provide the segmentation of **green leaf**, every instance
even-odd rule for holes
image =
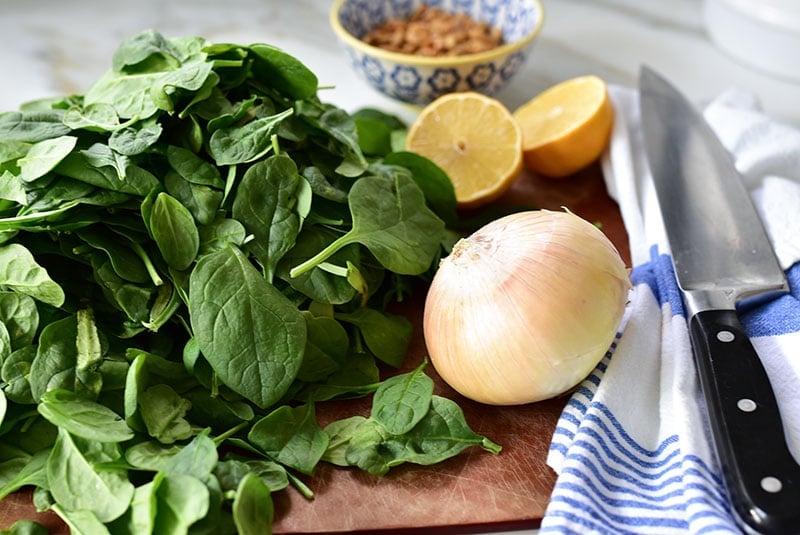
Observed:
[[[163,469],[164,472],[169,475],[184,474],[193,476],[204,482],[210,478],[218,460],[218,456],[215,443],[209,436],[209,430],[205,429],[196,436],[189,444],[184,447],[175,455],[170,458]]]
[[[48,458],[50,454],[50,449],[44,449],[29,457],[20,457],[11,459],[0,464],[0,500],[26,486],[36,486],[46,488],[48,487],[46,469]]]
[[[142,418],[149,434],[161,443],[168,444],[189,438],[192,434],[191,424],[185,418],[191,404],[174,391],[168,384],[157,384],[146,389],[139,395],[138,400]]]
[[[58,307],[64,303],[65,295],[60,285],[51,279],[46,269],[38,264],[29,250],[22,245],[15,243],[0,246],[0,286],[28,295],[42,302]]]
[[[253,120],[243,126],[233,126],[219,129],[212,134],[209,143],[209,150],[217,165],[232,165],[251,162],[265,155],[273,149],[271,136],[275,133],[283,120],[292,114],[294,110],[290,108],[274,115]]]
[[[248,169],[240,184],[232,208],[233,217],[240,221],[254,238],[248,245],[267,272],[267,280],[272,281],[278,262],[294,244],[308,210],[302,210],[301,199],[304,188],[308,188],[308,183],[301,178],[292,159],[284,155],[277,155],[255,164]]]
[[[71,136],[62,136],[60,137],[47,139],[32,145],[30,149],[25,156],[17,161],[20,169],[20,178],[26,182],[31,182],[47,174],[73,150],[77,142],[77,137]]]
[[[156,505],[154,497],[154,483],[151,481],[135,488],[134,494],[129,509],[119,518],[110,524],[110,530],[116,535],[133,535],[153,533],[156,511]]]
[[[52,110],[38,111],[20,112],[15,111],[0,113],[0,138],[4,141],[18,141],[30,143],[36,143],[48,139],[60,137],[69,133],[71,129],[62,123],[63,112]]]
[[[457,224],[458,218],[456,211],[457,203],[454,187],[451,179],[439,166],[427,158],[415,153],[403,151],[387,155],[383,160],[383,164],[389,166],[399,166],[410,171],[413,179],[423,192],[427,203],[435,214],[451,226]]]
[[[425,206],[424,197],[420,189],[410,178],[398,174],[392,180],[376,177],[365,177],[358,180],[350,190],[349,203],[353,222],[350,230],[312,258],[291,270],[290,276],[299,276],[325,260],[343,246],[353,243],[360,243],[366,246],[384,267],[396,273],[413,275],[422,273],[429,269],[439,250],[444,234],[444,223]]]
[[[194,184],[209,186],[221,189],[224,187],[224,182],[221,177],[219,170],[213,165],[204,160],[193,152],[187,149],[173,145],[168,145],[166,154],[169,164],[182,178]]]
[[[321,430],[316,422],[314,404],[305,404],[297,407],[282,406],[255,423],[248,434],[248,440],[257,446],[271,458],[280,463],[310,475],[328,446],[328,436]]]
[[[342,321],[355,325],[359,330],[369,350],[379,359],[394,367],[399,367],[404,359],[411,341],[412,326],[409,320],[402,316],[387,314],[375,309],[362,307],[357,309],[350,313],[337,313],[336,318]]]
[[[424,373],[425,362],[410,372],[392,377],[384,381],[376,391],[373,399],[371,417],[383,425],[391,434],[398,435],[411,431],[426,415],[430,409],[434,386],[433,380]]]
[[[191,525],[205,517],[209,510],[210,496],[208,487],[202,482],[196,478],[185,474],[177,474],[167,475],[160,473],[154,480],[155,484],[154,497],[157,511],[153,533],[187,533]]]
[[[68,512],[84,511],[92,512],[102,522],[110,522],[123,514],[130,504],[135,489],[129,481],[125,472],[121,470],[107,468],[97,469],[89,463],[76,446],[69,433],[62,428],[47,461],[47,474],[50,490],[55,501]]]
[[[271,527],[273,522],[274,512],[270,490],[256,474],[249,473],[241,481],[236,491],[233,502],[233,516],[237,531],[242,535],[268,535],[272,533]]]
[[[179,270],[184,270],[192,264],[199,250],[199,233],[189,210],[176,199],[166,193],[162,192],[156,196],[150,215],[149,227],[156,243],[164,259],[170,267]]]
[[[46,391],[56,388],[74,389],[75,383],[75,368],[77,361],[77,320],[75,315],[70,315],[46,325],[41,333],[36,356],[31,365],[30,378],[31,390],[34,400],[39,400]]]
[[[44,417],[54,425],[62,428],[74,435],[101,442],[122,442],[131,439],[134,435],[123,419],[109,408],[99,403],[83,399],[71,391],[60,389],[54,389],[43,394],[37,409]]]
[[[7,530],[0,531],[1,535],[48,535],[49,531],[43,525],[31,520],[18,520]]]
[[[87,510],[64,510],[62,506],[57,503],[52,508],[64,522],[69,529],[70,533],[81,534],[106,535],[110,533],[103,523],[94,512]]]
[[[394,436],[382,425],[374,419],[370,419],[358,427],[350,440],[346,454],[346,461],[376,475],[385,473],[392,467],[408,462],[423,465],[435,464],[456,455],[471,446],[479,446],[492,453],[498,454],[501,447],[475,432],[466,423],[463,412],[454,401],[438,396],[432,396],[430,412],[412,429],[406,433]]]
[[[305,344],[306,328],[302,314],[275,287],[269,284],[238,249],[229,246],[200,258],[190,277],[189,306],[191,325],[201,351],[223,383],[261,408],[270,406],[283,396],[293,381],[299,369]]]
[[[338,466],[349,466],[346,456],[348,446],[352,437],[358,428],[367,421],[366,417],[359,415],[353,416],[334,421],[327,425],[324,429],[329,438],[329,444],[321,460],[331,463]]]
[[[248,47],[257,59],[253,67],[254,74],[265,82],[290,98],[296,100],[310,99],[317,91],[318,83],[316,75],[297,59],[276,47],[265,44],[255,44]]]

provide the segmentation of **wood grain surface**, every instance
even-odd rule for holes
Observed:
[[[452,459],[431,467],[401,466],[380,478],[356,470],[344,469],[321,463],[315,476],[305,480],[315,494],[315,500],[307,500],[292,488],[276,493],[274,533],[367,532],[379,531],[400,532],[437,528],[437,532],[459,533],[537,527],[545,511],[556,476],[546,464],[547,449],[557,420],[567,397],[514,407],[493,407],[465,400],[443,383],[430,365],[426,371],[436,380],[436,393],[453,399],[461,405],[471,427],[504,447],[500,455],[492,455],[478,448],[472,448]],[[617,206],[607,194],[598,164],[571,177],[557,180],[544,179],[524,172],[506,196],[498,202],[500,206],[558,209],[564,207],[599,226],[617,246],[627,265],[631,264],[627,236]],[[68,532],[54,514],[36,513],[30,502],[31,494],[27,489],[0,501],[0,528],[6,528],[21,518],[36,519],[56,534]],[[413,322],[416,334],[404,367],[410,370],[425,358],[426,350],[421,327],[424,290],[397,309]],[[317,412],[321,424],[342,416],[368,413],[370,398],[359,400],[319,404]],[[464,214],[469,217],[482,214]]]

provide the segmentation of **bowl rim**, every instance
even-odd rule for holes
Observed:
[[[346,30],[341,23],[338,15],[342,6],[347,0],[335,0],[329,13],[329,22],[336,35],[348,45],[368,56],[395,63],[419,66],[456,66],[491,60],[518,51],[530,43],[540,32],[545,20],[545,12],[541,0],[527,0],[536,5],[539,15],[536,26],[521,39],[513,43],[504,44],[484,52],[455,56],[421,56],[388,51],[368,44]]]

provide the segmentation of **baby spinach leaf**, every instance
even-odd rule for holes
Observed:
[[[201,225],[211,224],[217,216],[223,199],[223,191],[208,186],[195,184],[186,180],[175,172],[168,172],[165,177],[164,182],[167,192],[187,208],[195,220]]]
[[[77,360],[77,349],[76,345],[77,333],[77,320],[73,314],[46,325],[41,333],[36,356],[31,365],[30,379],[31,389],[34,400],[38,401],[46,391],[56,388],[74,389],[75,381],[75,367]]]
[[[48,535],[49,531],[42,525],[37,522],[30,520],[18,520],[7,530],[0,531],[4,535]]]
[[[214,473],[224,491],[235,491],[244,477],[250,473],[257,475],[272,493],[286,488],[289,484],[286,468],[272,461],[255,459],[246,461],[233,459],[219,461],[215,468]]]
[[[17,160],[20,171],[19,175],[20,179],[27,182],[31,182],[45,175],[49,172],[74,149],[77,142],[77,137],[71,136],[61,136],[59,137],[46,139],[32,145],[30,149],[25,156]]]
[[[173,145],[168,145],[166,153],[167,159],[171,167],[184,179],[194,184],[209,186],[220,189],[224,188],[224,183],[221,177],[219,170],[213,165],[203,159],[193,152],[187,149]]]
[[[184,474],[193,476],[204,482],[211,477],[214,468],[218,460],[218,456],[215,443],[209,437],[209,430],[205,429],[194,437],[192,441],[168,460],[163,470],[167,474],[171,475],[178,474]]]
[[[13,458],[0,464],[0,500],[26,486],[36,486],[45,488],[48,486],[46,468],[50,451],[49,449],[43,449],[31,456]]]
[[[123,172],[124,180],[120,180],[120,173],[112,166],[108,165],[101,167],[97,167],[89,155],[80,151],[69,153],[55,168],[56,173],[84,182],[103,189],[144,197],[151,191],[159,187],[159,181],[153,174],[142,168],[132,164],[126,166]]]
[[[156,472],[163,471],[169,463],[170,459],[183,449],[183,444],[172,444],[166,445],[154,440],[137,443],[128,448],[124,453],[126,462],[134,468],[139,470]]]
[[[382,160],[382,165],[399,167],[398,172],[409,172],[416,183],[424,193],[426,201],[434,213],[438,216],[449,226],[455,225],[458,221],[456,212],[457,204],[454,187],[452,181],[442,169],[428,158],[412,152],[403,151],[389,154]]]
[[[94,512],[86,510],[65,510],[60,504],[56,503],[50,507],[64,522],[69,529],[71,533],[90,533],[94,535],[110,535],[110,533],[102,521],[100,521]]]
[[[426,415],[430,409],[434,386],[433,380],[424,373],[425,362],[410,372],[394,376],[384,381],[375,393],[372,404],[371,417],[384,426],[392,435],[400,435],[411,431]]]
[[[156,514],[155,503],[153,496],[154,483],[151,481],[135,488],[134,494],[129,508],[124,514],[109,525],[110,531],[116,535],[133,535],[149,533],[154,533],[154,522]]]
[[[244,175],[232,206],[233,217],[240,221],[254,238],[248,245],[267,272],[267,280],[271,282],[278,263],[286,252],[294,245],[304,219],[308,212],[308,203],[302,201],[307,194],[308,184],[298,173],[296,165],[292,159],[284,155],[275,155],[250,167]]]
[[[180,440],[184,440],[192,436],[191,424],[185,418],[191,404],[174,391],[169,385],[161,383],[150,387],[139,394],[138,399],[142,419],[147,429],[148,434],[162,443],[170,444]]]
[[[283,396],[296,376],[299,369],[305,344],[306,332],[305,322],[299,311],[273,286],[264,279],[242,252],[232,246],[227,246],[200,259],[190,276],[189,307],[191,325],[201,351],[223,383],[261,408],[270,406]]]
[[[392,180],[376,177],[363,177],[353,185],[349,195],[349,203],[353,221],[351,229],[313,257],[289,271],[291,276],[299,276],[324,261],[340,248],[351,243],[362,243],[388,269],[399,274],[420,274],[428,269],[439,249],[445,228],[441,220],[425,206],[423,194],[413,180],[403,175],[398,175]]]
[[[197,255],[199,248],[199,233],[189,210],[176,199],[167,193],[161,192],[155,198],[149,218],[149,227],[155,241],[164,259],[168,265],[178,270],[183,270],[189,267]]]
[[[102,442],[122,442],[131,439],[134,435],[123,419],[109,408],[99,403],[81,398],[73,392],[62,389],[54,389],[43,394],[37,409],[45,418],[53,424],[64,429],[74,435]]]
[[[151,279],[146,266],[139,255],[131,247],[127,240],[121,240],[118,234],[109,232],[105,226],[94,225],[77,231],[76,235],[84,242],[106,254],[114,270],[122,278],[133,283],[143,283]]]
[[[404,434],[393,435],[381,424],[372,417],[357,427],[350,440],[346,454],[346,461],[374,474],[385,474],[390,468],[408,462],[423,465],[435,464],[456,455],[468,447],[479,446],[485,450],[495,454],[500,452],[500,446],[471,430],[464,418],[463,412],[457,404],[449,399],[434,395],[431,400],[431,409],[413,429]]]
[[[306,474],[311,474],[328,446],[328,436],[319,427],[315,419],[314,405],[309,403],[296,407],[283,405],[255,423],[248,434],[248,440],[258,447],[272,459]]]
[[[240,535],[268,535],[272,532],[271,528],[274,515],[274,510],[270,490],[257,475],[251,472],[242,479],[236,491],[233,502],[233,516],[237,531]]]
[[[0,137],[4,142],[15,141],[30,143],[36,143],[48,139],[60,137],[69,133],[71,129],[62,122],[63,111],[53,110],[37,110],[35,111],[15,111],[0,113]]]
[[[7,384],[3,391],[8,401],[20,404],[35,404],[31,391],[30,383],[28,379],[30,372],[32,362],[36,355],[36,346],[32,345],[28,345],[12,352],[2,360],[2,368],[0,368],[0,379]],[[2,424],[2,418],[0,418],[0,424]]]
[[[350,341],[347,333],[343,326],[333,318],[324,316],[316,317],[305,311],[304,315],[307,325],[307,338],[302,365],[298,373],[298,379],[309,382],[319,381],[341,368],[341,363],[346,360],[349,351]]]
[[[6,328],[10,338],[11,349],[14,350],[29,346],[34,341],[39,325],[39,313],[33,298],[26,294],[8,291],[0,291],[0,321]]]
[[[406,354],[411,340],[412,326],[409,320],[402,316],[390,315],[375,309],[362,307],[348,313],[337,313],[336,318],[344,322],[351,323],[357,327],[370,351],[379,359],[394,367],[400,367]]]
[[[108,142],[109,147],[118,153],[128,156],[133,156],[141,154],[154,145],[159,139],[163,131],[161,124],[154,121],[146,121],[144,122],[135,124],[113,131],[109,137]]]
[[[89,463],[66,430],[61,429],[55,444],[47,460],[47,474],[50,491],[56,502],[67,511],[88,511],[94,513],[101,522],[109,522],[121,516],[128,507],[133,496],[134,488],[124,471],[110,468],[97,469]]]
[[[251,162],[265,155],[273,149],[271,136],[276,132],[282,120],[292,114],[293,110],[289,108],[277,114],[253,120],[243,126],[232,126],[219,129],[212,134],[209,141],[209,152],[218,165],[232,165]]]
[[[58,307],[64,303],[65,295],[62,287],[51,279],[46,269],[38,264],[29,250],[22,245],[14,243],[0,245],[0,286],[28,295],[42,302]]]
[[[327,448],[321,459],[322,460],[342,467],[351,465],[347,462],[346,455],[350,441],[356,430],[367,421],[366,417],[359,415],[349,417],[334,421],[327,425],[324,429],[329,438],[329,443]]]
[[[248,47],[257,60],[253,67],[254,74],[262,80],[267,82],[280,92],[295,100],[301,100],[310,98],[316,93],[318,86],[317,76],[295,57],[274,46],[263,44],[255,44]]]
[[[72,106],[66,110],[63,119],[64,124],[68,125],[72,130],[83,129],[99,132],[110,132],[121,128],[126,125],[121,123],[113,106],[106,103],[96,103],[86,106]]]
[[[196,478],[186,474],[177,474],[167,475],[160,472],[154,479],[153,498],[155,502],[156,515],[153,533],[187,533],[190,526],[199,520],[205,517],[209,510],[210,496],[208,487],[202,482]]]

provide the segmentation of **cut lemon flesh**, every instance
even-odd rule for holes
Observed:
[[[519,126],[507,108],[496,99],[475,92],[460,92],[445,95],[427,105],[420,113],[408,131],[406,142],[406,149],[430,159],[445,171],[452,180],[459,208],[472,208],[491,202],[506,192],[522,170],[522,134]]]
[[[524,161],[527,167],[539,174],[552,177],[563,177],[573,174],[594,162],[602,153],[610,138],[613,121],[613,110],[605,82],[597,76],[588,75],[571,79],[558,84],[542,92],[516,110],[513,115],[522,129]]]

